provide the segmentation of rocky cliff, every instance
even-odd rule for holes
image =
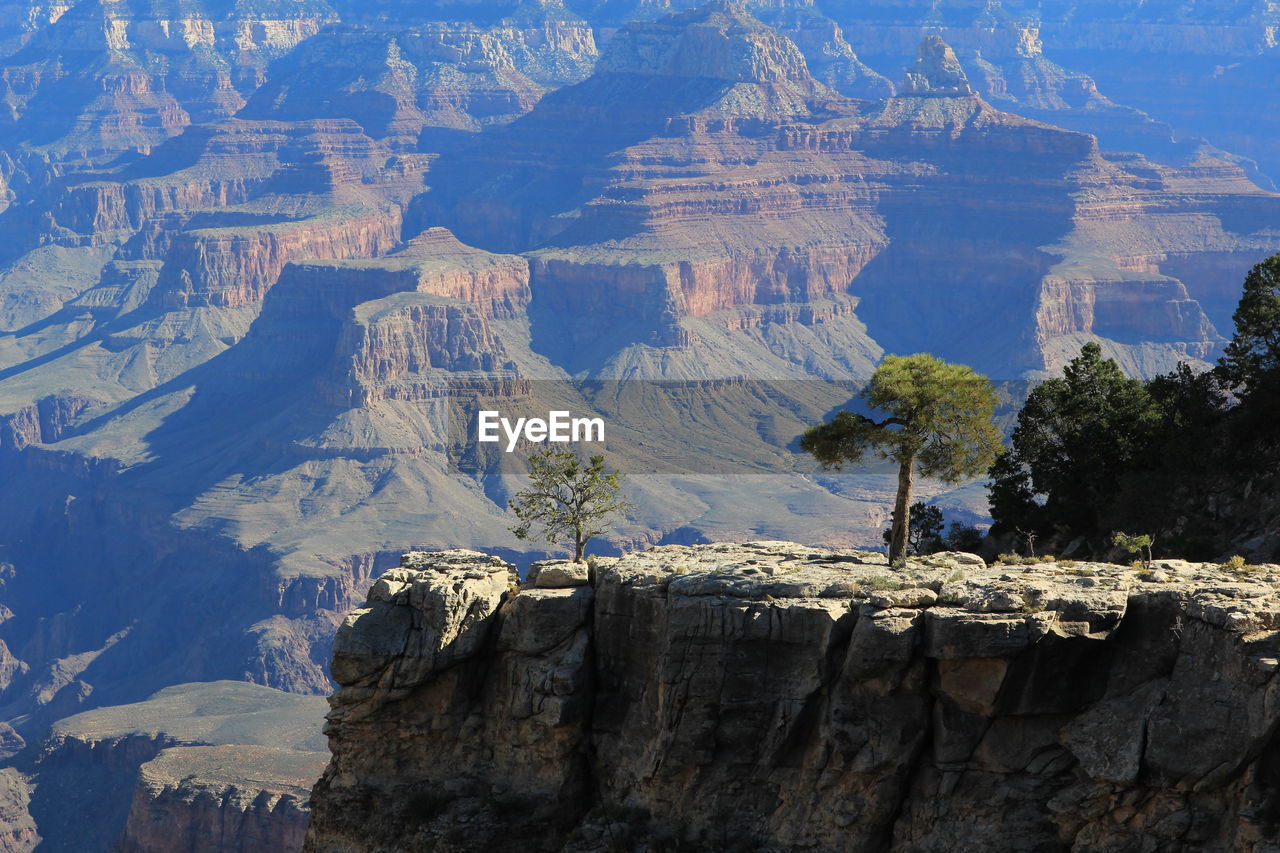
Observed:
[[[172,686],[139,703],[99,709],[61,721],[23,763],[13,788],[6,777],[3,819],[10,839],[0,833],[0,850],[31,850],[38,840],[42,851],[126,850],[131,851],[299,851],[308,817],[308,791],[323,768],[325,757],[318,729],[325,703],[319,697],[292,695],[256,685],[226,681]],[[9,805],[22,795],[44,836],[33,841],[34,826],[25,827],[11,816]]]
[[[179,849],[188,853],[232,853],[236,851],[301,851],[308,822],[309,789],[325,765],[323,754],[267,747],[233,746],[197,746],[164,750],[140,768],[133,804],[118,849],[127,853],[163,853]]]
[[[1150,569],[1053,562],[990,567],[973,556],[948,552],[892,570],[877,553],[816,550],[783,541],[654,549],[584,566],[542,564],[521,587],[508,564],[477,552],[412,553],[375,583],[364,606],[348,614],[335,643],[333,674],[339,685],[327,723],[333,759],[314,791],[307,851],[668,850],[695,844],[718,850],[1266,851],[1276,834],[1278,566],[1247,567],[1233,574],[1213,565],[1158,560]]]

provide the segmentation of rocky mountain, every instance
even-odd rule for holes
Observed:
[[[1168,560],[1144,571],[1103,564],[990,567],[974,556],[947,552],[891,572],[882,554],[818,550],[782,541],[737,545],[673,546],[597,561],[589,579],[551,563],[518,588],[511,565],[477,552],[412,553],[375,583],[364,606],[348,614],[335,644],[333,675],[340,685],[327,726],[334,758],[316,788],[306,850],[649,850],[699,844],[721,850],[1267,850],[1275,837],[1274,796],[1276,565],[1230,576],[1216,566]]]
[[[135,703],[172,684],[233,679],[311,694],[328,693],[331,634],[371,581],[407,548],[487,547],[522,566],[546,552],[512,537],[505,505],[520,473],[461,444],[455,404],[485,398],[527,414],[559,407],[608,413],[637,508],[601,548],[771,537],[850,547],[878,545],[894,481],[883,468],[822,477],[793,448],[798,431],[846,402],[885,352],[928,351],[971,364],[1014,388],[1055,371],[1090,339],[1138,375],[1215,357],[1246,270],[1280,243],[1273,127],[1245,116],[1272,64],[1268,6],[1145,4],[1141,15],[1096,4],[847,2],[596,2],[592,0],[125,4],[96,1],[0,7],[0,505],[0,750],[11,755],[77,710]],[[140,810],[162,814],[225,793],[221,753],[199,759],[207,787],[182,788],[173,763],[157,764]],[[923,494],[960,520],[983,520],[982,489],[925,484]],[[276,791],[284,797],[296,775],[283,757]],[[18,815],[0,832],[27,839],[33,830]]]

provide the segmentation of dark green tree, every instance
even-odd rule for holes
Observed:
[[[992,419],[997,399],[989,380],[965,365],[950,364],[926,353],[907,356],[887,356],[874,373],[862,395],[873,409],[889,413],[880,421],[842,409],[830,421],[808,429],[799,446],[829,469],[859,462],[868,451],[898,464],[898,482],[889,555],[895,561],[906,556],[913,476],[917,472],[952,484],[979,474],[989,466],[1001,447],[1001,436]]]
[[[1215,487],[1214,482],[1223,474],[1231,450],[1223,439],[1228,403],[1215,371],[1196,372],[1184,362],[1171,373],[1155,377],[1145,385],[1158,415],[1144,453],[1137,456],[1122,476],[1110,510],[1110,524],[1125,529],[1158,531],[1161,547],[1180,556],[1210,558],[1216,551],[1206,544],[1201,525],[1204,514],[1196,508]]]
[[[1144,461],[1162,416],[1144,382],[1125,376],[1114,360],[1103,357],[1101,347],[1091,342],[1066,366],[1063,377],[1046,380],[1032,391],[1017,418],[1009,450],[991,467],[989,492],[997,532],[1020,530],[1049,534],[1056,531],[1095,538],[1112,528],[1105,520],[1122,476]]]
[[[1280,255],[1275,255],[1253,267],[1246,277],[1243,293],[1233,316],[1235,331],[1215,371],[1240,401],[1233,413],[1225,443],[1236,467],[1274,470],[1280,450],[1280,431],[1275,427],[1280,418]]]
[[[1233,315],[1235,329],[1232,339],[1225,348],[1217,370],[1224,380],[1246,397],[1260,386],[1272,382],[1280,369],[1280,255],[1275,255],[1252,267],[1246,277],[1242,296]]]
[[[949,527],[943,544],[947,550],[975,553],[983,546],[984,533],[976,527],[958,522],[953,522]]]
[[[549,543],[569,542],[573,545],[575,563],[582,561],[588,540],[606,531],[602,522],[610,516],[628,510],[631,506],[621,495],[622,474],[606,469],[603,455],[592,455],[586,463],[573,451],[551,449],[534,454],[530,459],[529,486],[514,496],[509,505],[521,522],[511,530],[520,540],[534,538],[533,528],[540,528],[539,535]]]
[[[908,540],[908,553],[915,555],[934,553],[943,547],[942,531],[944,524],[941,510],[937,507],[920,502],[916,502],[909,507]],[[893,524],[882,534],[886,547],[892,543]]]

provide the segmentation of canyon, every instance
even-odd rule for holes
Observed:
[[[1212,362],[1226,340],[1244,272],[1280,246],[1280,132],[1268,118],[1278,14],[1267,4],[1144,4],[1141,13],[1094,3],[760,0],[756,2],[517,0],[158,4],[88,0],[43,5],[0,3],[0,549],[0,752],[4,752],[1,843],[19,851],[58,836],[58,817],[29,802],[51,731],[74,714],[134,705],[178,684],[244,682],[308,697],[330,693],[334,631],[404,550],[482,547],[522,570],[555,549],[515,539],[505,504],[523,473],[460,439],[457,420],[481,399],[515,415],[564,409],[605,416],[635,510],[597,544],[608,555],[658,545],[773,538],[848,549],[878,546],[895,480],[885,466],[825,475],[794,451],[799,431],[847,403],[885,352],[929,351],[991,375],[1010,404],[1093,340],[1134,376]],[[190,740],[156,749],[127,779],[136,815],[93,837],[149,850],[170,822],[297,847],[308,756],[259,754],[278,773],[245,801],[240,749],[292,746]],[[963,522],[985,521],[982,486],[923,483],[921,496]]]

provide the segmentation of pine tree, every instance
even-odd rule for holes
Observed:
[[[807,429],[799,445],[830,470],[860,461],[868,450],[898,464],[898,482],[890,547],[890,560],[900,560],[906,555],[914,473],[954,483],[979,474],[988,467],[1001,447],[1001,436],[992,419],[997,399],[989,380],[965,365],[950,364],[926,353],[907,356],[886,356],[862,394],[872,408],[889,413],[880,421],[842,409],[829,422]]]

